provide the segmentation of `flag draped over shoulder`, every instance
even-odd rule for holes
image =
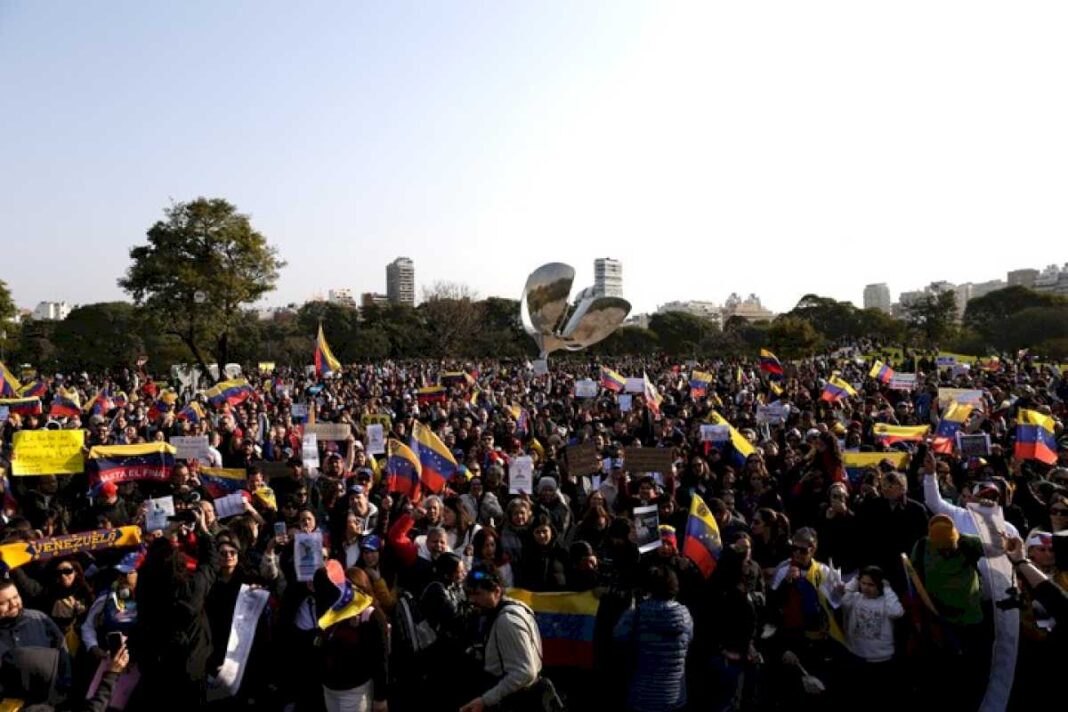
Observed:
[[[220,382],[206,391],[205,395],[212,406],[219,408],[225,404],[236,405],[244,401],[252,395],[253,389],[246,379],[240,378]]]
[[[606,389],[615,392],[622,392],[626,385],[626,378],[613,370],[601,365],[600,370],[600,385]]]
[[[722,548],[722,540],[716,521],[704,501],[695,493],[692,497],[682,550],[682,554],[693,561],[707,580],[714,571]]]
[[[408,447],[398,440],[390,439],[387,443],[386,478],[386,490],[391,493],[397,493],[406,495],[413,499],[417,499],[420,491],[421,465],[417,456]]]
[[[849,383],[837,376],[832,375],[828,380],[820,396],[820,400],[831,402],[836,401],[848,396],[856,396],[857,392]]]
[[[772,378],[783,378],[784,371],[781,363],[775,355],[771,351],[762,348],[760,351],[760,369],[768,374]]]
[[[542,641],[544,665],[550,667],[563,666],[592,669],[594,660],[593,639],[599,602],[592,592],[534,592],[523,589],[508,589],[508,596],[527,605],[533,610]]]
[[[930,430],[930,426],[896,426],[883,423],[878,423],[873,426],[873,434],[876,440],[882,444],[889,445],[898,442],[914,441],[915,442],[922,441],[926,436]]]
[[[341,365],[332,352],[325,338],[322,326],[320,323],[318,332],[314,357],[314,362],[316,374],[321,378],[330,376],[341,371]]]
[[[1020,409],[1017,418],[1016,439],[1014,453],[1016,458],[1025,459],[1035,459],[1048,464],[1053,464],[1057,462],[1057,445],[1055,437],[1053,419],[1036,411],[1024,409]]]
[[[435,493],[441,492],[458,471],[458,465],[454,457],[442,441],[428,426],[416,421],[413,427],[411,442],[411,449],[416,455],[421,466],[421,481],[428,491]]]

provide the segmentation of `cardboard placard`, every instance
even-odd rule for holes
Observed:
[[[618,396],[618,401],[621,412],[631,412],[633,405],[633,396],[630,394],[622,394]]]
[[[569,474],[576,476],[594,474],[600,472],[601,464],[595,445],[591,442],[565,447],[565,458]]]
[[[976,389],[944,388],[938,388],[938,394],[939,408],[945,410],[951,402],[972,405],[979,409],[983,409],[983,391]]]
[[[580,398],[592,398],[598,396],[599,388],[598,383],[590,379],[584,379],[575,382],[575,397]]]
[[[258,461],[252,464],[263,474],[265,479],[271,479],[281,477],[288,477],[291,473],[290,467],[285,462],[263,461]]]
[[[85,430],[24,430],[15,432],[13,436],[14,452],[12,462],[12,474],[16,476],[29,475],[76,474],[84,471],[84,455],[83,451]]]
[[[189,460],[196,459],[198,462],[205,463],[210,460],[210,446],[207,435],[202,436],[175,436],[170,438],[169,443],[175,447],[176,451],[175,455],[176,459]]]
[[[310,434],[316,435],[319,441],[345,441],[351,434],[351,426],[347,423],[317,423],[306,425],[304,429],[305,436]]]
[[[724,443],[730,441],[730,427],[726,425],[703,424],[700,426],[701,442]]]
[[[304,466],[310,469],[319,470],[320,464],[317,437],[316,433],[305,433],[302,440],[302,457]]]
[[[755,420],[759,423],[766,423],[774,425],[781,424],[786,421],[787,412],[787,408],[786,404],[778,402],[770,404],[758,406]]]
[[[673,460],[671,448],[626,448],[624,454],[624,466],[631,473],[650,473],[657,472],[666,473],[672,471]]]
[[[644,394],[645,380],[639,377],[627,377],[624,391],[627,393],[638,394]]]
[[[913,373],[907,373],[895,372],[888,383],[888,387],[893,390],[912,390],[916,387],[917,381],[917,374]]]

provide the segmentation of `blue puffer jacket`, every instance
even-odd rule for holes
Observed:
[[[637,666],[628,697],[629,708],[642,712],[666,712],[683,707],[686,703],[685,661],[688,649],[693,637],[693,621],[687,608],[676,601],[645,600],[639,604],[637,613],[634,608],[626,611],[617,624],[614,633],[616,640],[626,644],[634,643],[637,647]],[[637,632],[633,631],[637,619]]]

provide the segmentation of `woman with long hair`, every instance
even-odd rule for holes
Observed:
[[[451,550],[464,558],[465,564],[469,566],[474,553],[473,542],[474,536],[482,528],[474,520],[474,518],[464,505],[459,496],[450,496],[444,500],[444,507],[442,521],[448,536],[449,545]]]
[[[499,534],[494,528],[487,526],[481,528],[479,532],[474,536],[473,545],[474,552],[473,557],[473,565],[493,564],[505,587],[510,588],[514,586],[514,577],[508,556],[501,546]]]
[[[93,591],[85,579],[83,568],[75,559],[52,559],[46,569],[47,584],[42,608],[65,634],[70,642],[71,634],[94,601]]]
[[[766,577],[770,576],[782,561],[789,557],[790,549],[789,539],[790,535],[790,522],[786,515],[768,508],[762,508],[757,510],[752,523],[752,558],[761,568],[764,572]]]

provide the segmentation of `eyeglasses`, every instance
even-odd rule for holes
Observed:
[[[75,574],[75,569],[71,568],[62,568],[60,569],[56,569],[56,574],[63,576]]]

